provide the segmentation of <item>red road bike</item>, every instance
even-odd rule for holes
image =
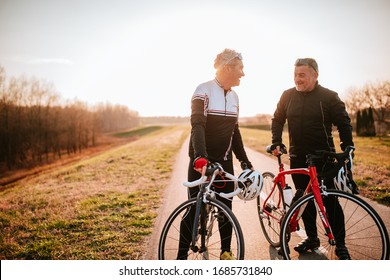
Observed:
[[[344,216],[345,236],[345,244],[348,249],[352,259],[371,259],[376,260],[389,259],[389,237],[385,226],[380,216],[366,201],[353,194],[351,186],[352,180],[348,173],[352,168],[352,159],[353,147],[348,147],[344,153],[336,153],[324,151],[307,156],[308,168],[300,168],[285,170],[280,155],[278,156],[279,172],[276,176],[270,172],[263,173],[264,182],[262,190],[257,200],[257,206],[261,227],[268,242],[275,247],[280,247],[279,251],[285,259],[338,259],[335,252],[337,238],[343,231],[340,226],[334,225],[336,207],[341,207]],[[304,211],[309,204],[314,204],[316,209],[314,218],[316,222],[317,233],[321,245],[310,252],[298,253],[293,248],[303,239],[307,237],[304,225],[301,218]],[[282,193],[287,189],[286,176],[293,174],[303,174],[310,177],[309,183],[302,197],[291,204]],[[315,161],[320,159],[332,162],[333,168],[325,173],[318,174],[315,165]],[[335,176],[335,185],[337,189],[332,189],[324,185],[323,177],[327,177],[333,172]],[[269,146],[266,151],[271,152]]]

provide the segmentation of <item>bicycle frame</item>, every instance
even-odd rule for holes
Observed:
[[[208,176],[203,176],[199,179],[195,181],[191,182],[186,182],[182,184],[187,187],[191,187],[200,186],[200,189],[197,195],[197,200],[194,221],[192,231],[192,238],[191,242],[190,247],[194,252],[198,252],[202,253],[207,251],[206,242],[205,238],[207,229],[207,222],[206,218],[207,214],[206,203],[208,197],[215,197],[217,194],[222,197],[229,199],[235,196],[240,192],[240,188],[237,187],[239,179],[235,176],[229,173],[224,171],[220,165],[216,165],[218,166],[209,170],[208,169],[208,174],[212,174],[209,180]],[[216,193],[211,187],[212,183],[215,181],[216,175],[221,172],[222,172],[227,179],[226,181],[230,181],[234,183],[235,187],[235,191],[228,193]],[[197,247],[196,244],[198,233],[198,222],[200,226],[201,237],[201,241],[200,248]]]
[[[279,173],[275,176],[274,180],[274,184],[271,192],[265,200],[264,203],[263,208],[267,215],[274,219],[278,219],[268,211],[266,207],[268,201],[272,194],[275,190],[279,183],[283,190],[286,185],[286,175],[299,174],[306,175],[310,177],[309,183],[305,190],[305,195],[312,192],[315,198],[318,213],[326,231],[330,244],[335,244],[334,236],[331,230],[329,222],[326,215],[326,211],[323,202],[321,194],[321,188],[317,176],[317,171],[313,161],[309,161],[309,168],[297,168],[288,170],[284,170],[284,165],[281,160],[281,155],[278,156],[279,169]],[[291,221],[290,228],[291,231],[297,231],[298,222],[304,212],[305,208],[301,208],[293,217]],[[278,204],[278,208],[282,200],[283,199],[279,199]],[[279,224],[282,221],[279,219]],[[279,195],[283,195],[282,193]]]
[[[196,207],[195,216],[192,233],[192,239],[191,244],[190,246],[193,251],[198,251],[201,253],[207,250],[205,243],[206,220],[205,219],[206,209],[206,205],[204,202],[205,199],[207,199],[206,185],[202,184],[199,192],[197,196],[197,200]],[[196,241],[198,226],[199,218],[200,220],[201,244],[200,248],[196,248]]]

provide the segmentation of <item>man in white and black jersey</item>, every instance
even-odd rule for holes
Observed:
[[[201,84],[197,87],[192,97],[191,104],[191,135],[189,149],[190,164],[188,170],[188,181],[193,181],[198,179],[205,170],[209,161],[220,163],[227,172],[233,174],[233,152],[243,166],[253,169],[251,162],[249,161],[244,148],[238,124],[239,103],[238,94],[231,88],[240,85],[240,80],[244,75],[242,58],[241,54],[234,50],[226,49],[218,55],[213,63],[216,70],[216,78]],[[189,213],[185,219],[183,219],[181,229],[181,236],[189,236],[189,238],[180,238],[179,246],[178,259],[186,259],[189,247],[189,242],[191,234],[190,227],[186,225],[194,213]],[[222,245],[220,259],[235,259],[229,247],[231,242],[230,238],[232,230],[230,225],[226,226],[221,222],[219,226],[221,235]],[[221,192],[232,192],[234,189],[234,183],[228,183],[217,190]],[[196,197],[198,190],[197,188],[191,188],[187,190],[189,198]],[[232,201],[219,197],[231,210],[232,207]]]

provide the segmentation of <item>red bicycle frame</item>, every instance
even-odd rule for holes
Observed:
[[[335,244],[335,240],[328,221],[325,208],[323,202],[319,182],[318,180],[316,167],[312,161],[309,161],[309,168],[296,168],[288,170],[284,170],[284,165],[281,160],[281,154],[278,157],[279,168],[279,172],[274,179],[274,185],[272,190],[269,196],[264,200],[264,205],[267,205],[267,201],[271,196],[275,189],[278,184],[284,189],[286,185],[286,175],[301,174],[309,176],[310,180],[305,190],[304,194],[313,193],[315,200],[317,204],[316,206],[321,220],[324,226],[327,235],[331,244]],[[298,226],[298,222],[304,211],[306,207],[300,207],[302,208],[295,212],[291,220],[290,227],[290,232],[296,231]],[[275,219],[279,219],[272,215],[269,211],[265,210],[269,216]],[[279,197],[278,204],[278,209],[282,201],[281,196]],[[278,195],[283,195],[283,192]],[[278,223],[281,223],[280,219]]]

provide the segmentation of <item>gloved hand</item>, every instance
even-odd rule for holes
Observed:
[[[203,174],[208,164],[208,160],[204,157],[199,157],[195,159],[193,165],[195,170],[198,172]]]
[[[287,154],[287,150],[285,145],[282,143],[275,143],[270,146],[269,147],[270,150],[273,155],[276,156],[283,154]]]
[[[251,169],[253,170],[253,166],[252,166],[251,162],[247,162],[241,161],[240,164],[242,170]]]

